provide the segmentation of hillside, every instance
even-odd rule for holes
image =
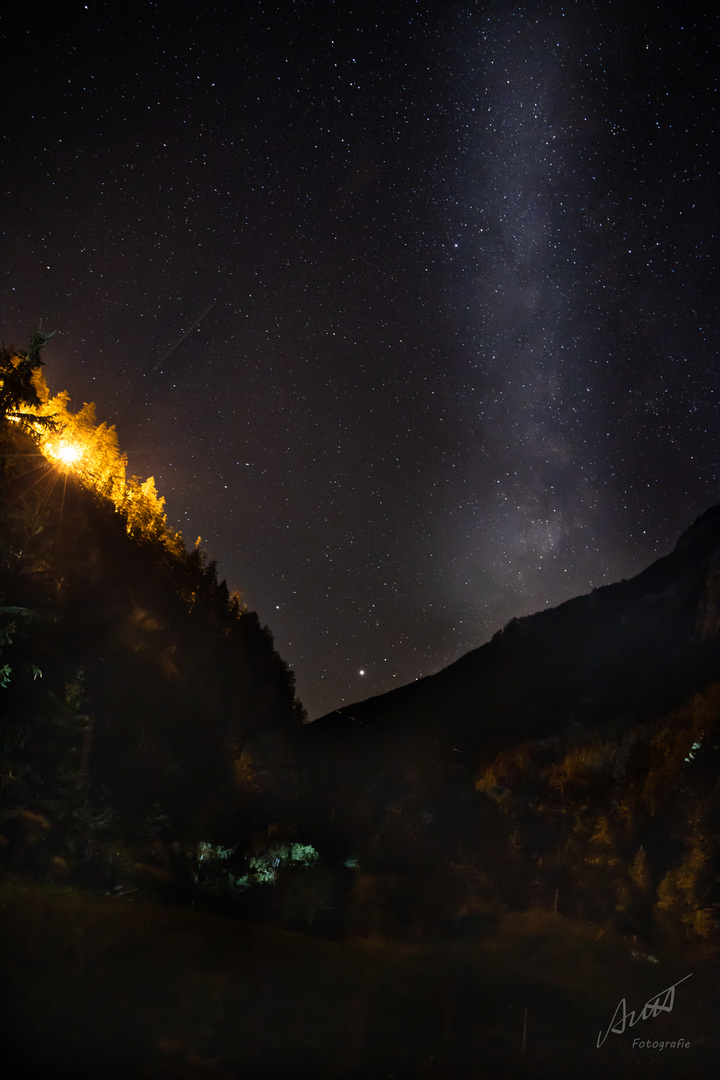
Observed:
[[[485,645],[429,678],[308,723],[269,630],[229,590],[198,543],[190,551],[167,523],[153,479],[130,478],[113,429],[96,423],[91,405],[72,413],[67,395],[50,396],[41,374],[42,334],[27,352],[0,355],[0,898],[6,941],[0,972],[15,1004],[4,1013],[3,1045],[26,1067],[16,1075],[215,1076],[429,1077],[462,1080],[471,1076],[701,1075],[715,1052],[709,998],[716,974],[720,888],[720,505],[698,518],[670,553],[636,577],[510,624]],[[624,995],[638,1007],[691,970],[693,977],[661,1034],[695,1048],[681,1061],[637,1052],[625,1028],[595,1057],[597,1031]]]
[[[599,940],[594,927],[543,913],[500,916],[489,933],[473,941],[394,943],[377,940],[325,941],[288,931],[141,903],[124,904],[47,885],[33,888],[23,881],[0,884],[4,927],[13,931],[0,955],[0,977],[8,999],[0,1019],[2,1074],[10,1080],[50,1075],[77,1080],[138,1077],[157,1080],[301,1080],[306,1078],[468,1080],[487,1075],[502,1080],[569,1080],[646,1075],[670,1080],[711,1076],[716,1057],[713,1043],[715,968],[695,950],[659,957],[658,965],[634,958],[632,944],[610,934]],[[598,1033],[605,1028],[622,993],[635,1008],[692,971],[693,994],[678,990],[673,1012],[635,1028],[644,1038],[681,1039],[688,1048],[653,1056],[632,1047],[632,1038],[612,1036],[597,1050]]]
[[[471,755],[502,743],[510,732],[516,737],[543,737],[563,731],[573,724],[587,725],[612,717],[621,711],[643,716],[678,701],[720,673],[720,504],[708,510],[680,537],[674,550],[634,578],[594,590],[590,595],[575,598],[555,608],[512,621],[486,644],[464,656],[440,672],[380,696],[338,709],[313,722],[314,733],[344,730],[360,722],[388,735],[431,733],[445,745],[456,744]]]
[[[282,766],[286,736],[303,721],[304,712],[295,697],[293,675],[275,650],[271,633],[227,586],[199,545],[187,550],[180,535],[169,528],[152,480],[125,479],[125,461],[113,429],[95,423],[92,405],[72,414],[65,394],[51,399],[40,370],[45,335],[36,335],[28,354],[5,350],[1,359],[4,416],[0,420],[0,822],[6,863],[43,873],[51,864],[68,878],[106,889],[121,885],[133,865],[144,865],[181,897],[169,867],[196,857],[197,845],[248,843],[254,832],[287,813],[295,793],[290,772]],[[278,763],[277,783],[263,776],[264,761],[270,753]]]
[[[312,823],[323,844],[339,853],[353,850],[364,872],[367,906],[375,905],[375,918],[405,925],[460,925],[494,905],[543,906],[592,917],[652,938],[661,922],[685,926],[708,938],[716,935],[719,890],[717,769],[720,764],[720,622],[719,618],[720,506],[701,516],[678,541],[675,550],[635,577],[510,624],[486,644],[437,674],[321,718],[303,729],[307,767],[325,798]],[[416,886],[422,876],[424,900],[419,902]]]

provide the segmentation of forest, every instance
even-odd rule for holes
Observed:
[[[3,1017],[3,1038],[21,1076],[54,1063],[56,1075],[441,1077],[606,1075],[701,1076],[716,1050],[712,1014],[718,945],[720,722],[720,507],[707,511],[666,558],[637,578],[505,627],[493,640],[431,679],[308,723],[290,670],[275,648],[271,632],[218,575],[216,562],[171,527],[153,480],[130,476],[114,427],[98,422],[92,404],[73,412],[66,392],[51,395],[43,374],[43,352],[52,336],[38,331],[25,351],[0,352],[0,847],[3,918],[14,943],[0,963],[15,1002]],[[663,1036],[694,1037],[686,1062],[640,1053],[619,1036],[596,1052],[593,1039],[623,994],[642,1003],[688,971],[694,974],[692,1005],[680,1003]],[[61,1001],[67,983],[82,1006]]]
[[[41,336],[37,335],[27,354],[4,353],[1,370],[6,386],[0,462],[2,490],[1,627],[3,702],[2,725],[2,822],[5,860],[16,869],[55,875],[109,892],[116,890],[182,893],[182,883],[197,877],[197,859],[210,865],[217,851],[248,844],[267,824],[267,812],[281,818],[298,790],[287,741],[306,716],[295,696],[293,675],[275,650],[271,633],[217,575],[216,567],[198,544],[187,550],[180,535],[169,527],[152,479],[126,478],[126,462],[113,428],[96,424],[91,404],[71,414],[66,393],[50,397],[40,369]],[[242,865],[253,881],[259,873],[245,858]],[[263,862],[263,844],[256,838],[255,862]]]

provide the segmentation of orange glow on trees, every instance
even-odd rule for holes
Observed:
[[[63,391],[52,398],[41,371],[41,351],[52,335],[39,333],[33,337],[28,354],[6,349],[0,350],[0,420],[16,424],[34,438],[42,454],[51,464],[71,473],[76,481],[109,499],[124,518],[128,533],[163,543],[168,550],[180,556],[185,550],[181,535],[168,527],[164,509],[164,500],[156,491],[153,478],[143,481],[136,477],[126,478],[127,456],[121,452],[114,426],[96,422],[95,405],[87,402],[76,414],[69,410],[69,395]]]

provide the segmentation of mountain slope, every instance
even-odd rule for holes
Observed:
[[[591,724],[623,712],[642,716],[679,701],[720,672],[720,504],[705,512],[679,540],[674,550],[631,580],[604,587],[550,610],[512,621],[489,642],[432,676],[318,718],[309,729],[315,741],[352,739],[359,726],[396,738],[434,737],[444,748],[457,747],[470,756],[501,744],[509,737],[543,737],[566,729],[574,723]]]
[[[179,536],[164,528],[164,516],[127,513],[99,489],[89,471],[46,457],[36,433],[0,420],[0,835],[13,829],[20,834],[32,816],[43,825],[43,843],[34,845],[37,861],[54,855],[80,867],[111,857],[127,841],[160,834],[189,841],[236,828],[253,796],[249,783],[238,783],[238,762],[257,738],[280,741],[305,715],[294,695],[294,677],[275,650],[271,635],[217,577],[215,566],[198,547],[187,552]],[[125,485],[134,508],[141,502],[134,487]]]
[[[673,551],[637,576],[527,618],[513,621],[489,642],[437,674],[324,717],[302,729],[306,766],[316,796],[306,828],[320,848],[344,859],[350,851],[358,867],[347,919],[366,927],[452,927],[464,918],[483,919],[488,910],[539,907],[593,920],[651,940],[668,929],[712,939],[717,932],[720,880],[717,774],[720,766],[720,630],[719,608],[720,506],[710,509],[681,537]]]

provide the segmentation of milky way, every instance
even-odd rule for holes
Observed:
[[[147,1],[109,7],[78,4],[41,20],[26,7],[5,26],[6,84],[14,88],[4,118],[2,318],[5,341],[23,345],[38,321],[59,332],[45,354],[50,387],[96,403],[99,419],[115,422],[133,472],[154,476],[172,523],[192,545],[197,537],[275,636],[279,651],[296,669],[299,693],[311,716],[430,673],[480,644],[508,620],[636,572],[667,550],[697,515],[717,500],[717,223],[714,19],[605,4],[305,4],[187,5]]]

